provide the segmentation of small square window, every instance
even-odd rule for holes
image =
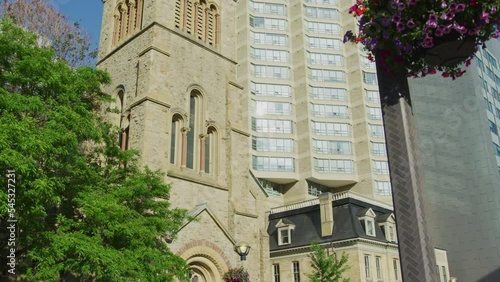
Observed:
[[[286,229],[281,229],[279,232],[279,237],[280,245],[290,244],[290,231],[287,227]]]
[[[281,219],[276,225],[277,230],[278,234],[278,244],[279,246],[284,245],[291,244],[292,238],[292,231],[295,227],[295,225],[288,220],[286,219]]]

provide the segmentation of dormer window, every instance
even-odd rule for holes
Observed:
[[[365,231],[366,235],[375,237],[376,236],[375,229],[375,219],[376,215],[371,208],[367,209],[363,209],[358,212],[358,218],[364,226]]]
[[[374,220],[372,219],[367,219],[369,218],[365,219],[365,222],[366,234],[370,236],[375,236],[374,224]]]
[[[393,213],[389,213],[391,214],[380,215],[378,219],[378,223],[382,230],[384,234],[387,241],[397,243],[397,237],[396,230],[395,217]]]
[[[291,244],[292,240],[292,231],[295,227],[295,225],[289,220],[285,219],[281,219],[276,225],[275,227],[277,228],[278,232],[278,244],[279,246]]]

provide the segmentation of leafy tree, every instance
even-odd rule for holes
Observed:
[[[186,210],[171,209],[168,201],[170,188],[163,182],[161,173],[137,166],[135,151],[120,151],[111,126],[104,123],[97,114],[102,103],[110,102],[109,96],[101,92],[100,86],[111,81],[105,72],[88,67],[70,68],[65,60],[57,60],[53,50],[37,45],[37,37],[8,21],[2,20],[0,24],[0,166],[3,171],[0,176],[0,184],[7,186],[6,170],[15,170],[15,204],[7,205],[7,189],[0,189],[0,224],[4,226],[14,207],[17,221],[16,254],[17,264],[16,273],[23,280],[55,281],[68,279],[110,281],[173,281],[176,276],[182,278],[188,274],[186,263],[169,250],[162,236],[175,233],[186,218]],[[1,255],[2,275],[7,275],[6,256]],[[0,231],[0,240],[6,242],[9,235],[3,227]],[[1,254],[7,254],[3,243]]]
[[[323,247],[318,244],[319,243],[314,242],[311,246],[311,253],[309,256],[311,259],[311,266],[314,271],[312,274],[307,274],[307,277],[313,282],[349,282],[350,279],[342,277],[345,271],[346,271],[350,268],[347,264],[348,260],[348,254],[343,253],[339,261],[335,252],[331,255],[328,254]]]
[[[49,1],[43,0],[4,0],[0,7],[0,16],[11,18],[16,24],[39,35],[38,42],[43,46],[52,46],[58,58],[64,59],[73,67],[93,64],[96,55],[96,51],[91,49],[92,43],[92,39],[89,33],[78,24],[57,10]]]

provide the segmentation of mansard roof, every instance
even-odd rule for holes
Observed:
[[[331,236],[321,237],[321,223],[320,208],[319,204],[309,206],[291,210],[269,214],[269,223],[267,231],[269,235],[270,243],[270,251],[276,251],[309,246],[313,240],[321,244],[360,238],[375,241],[382,243],[390,243],[386,239],[380,226],[376,223],[375,230],[375,236],[370,236],[365,233],[364,226],[359,217],[365,214],[371,210],[375,215],[375,222],[379,221],[379,219],[386,220],[394,211],[376,205],[372,203],[367,203],[357,199],[347,198],[332,201],[334,219],[333,232]],[[278,246],[278,234],[276,226],[279,221],[286,221],[291,221],[295,225],[290,244]]]

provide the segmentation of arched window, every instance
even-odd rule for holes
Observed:
[[[196,14],[195,21],[196,19],[195,29],[195,33],[198,39],[203,41],[205,37],[206,27],[205,25],[206,21],[207,5],[205,0],[200,0],[200,2],[199,3],[195,3],[196,9]]]
[[[204,172],[212,174],[217,171],[218,157],[218,132],[214,126],[209,127],[205,136],[204,143],[204,151],[204,157],[202,167]]]
[[[214,46],[217,42],[216,38],[217,34],[217,27],[218,29],[217,22],[218,18],[217,9],[214,5],[210,5],[210,10],[208,10],[208,15],[206,23],[206,27],[207,33],[206,40],[210,45]]]
[[[124,90],[120,89],[116,95],[115,100],[111,105],[110,108],[113,112],[110,120],[111,124],[120,128],[118,139],[118,144],[122,150],[128,150],[129,128],[129,116],[124,116],[125,110],[125,101]]]
[[[191,169],[195,169],[196,157],[195,150],[198,146],[198,141],[195,137],[200,134],[200,130],[202,118],[202,97],[200,92],[196,90],[192,90],[190,94],[189,103],[189,130],[187,133],[186,161],[186,167]]]
[[[171,133],[170,156],[170,163],[173,164],[177,164],[181,155],[183,138],[182,140],[182,134],[181,129],[182,131],[183,121],[182,116],[181,116],[177,114],[173,116],[171,124]]]
[[[134,33],[141,28],[142,18],[143,0],[121,0],[117,5],[114,16],[115,18],[113,34],[113,45],[121,41],[129,35]]]
[[[214,4],[207,3],[207,0],[176,0],[175,7],[175,12],[174,23],[177,28],[181,28],[186,32],[193,35],[198,39],[206,42],[212,46],[217,46],[219,39],[219,30],[220,26],[219,21],[219,12],[217,8]]]

